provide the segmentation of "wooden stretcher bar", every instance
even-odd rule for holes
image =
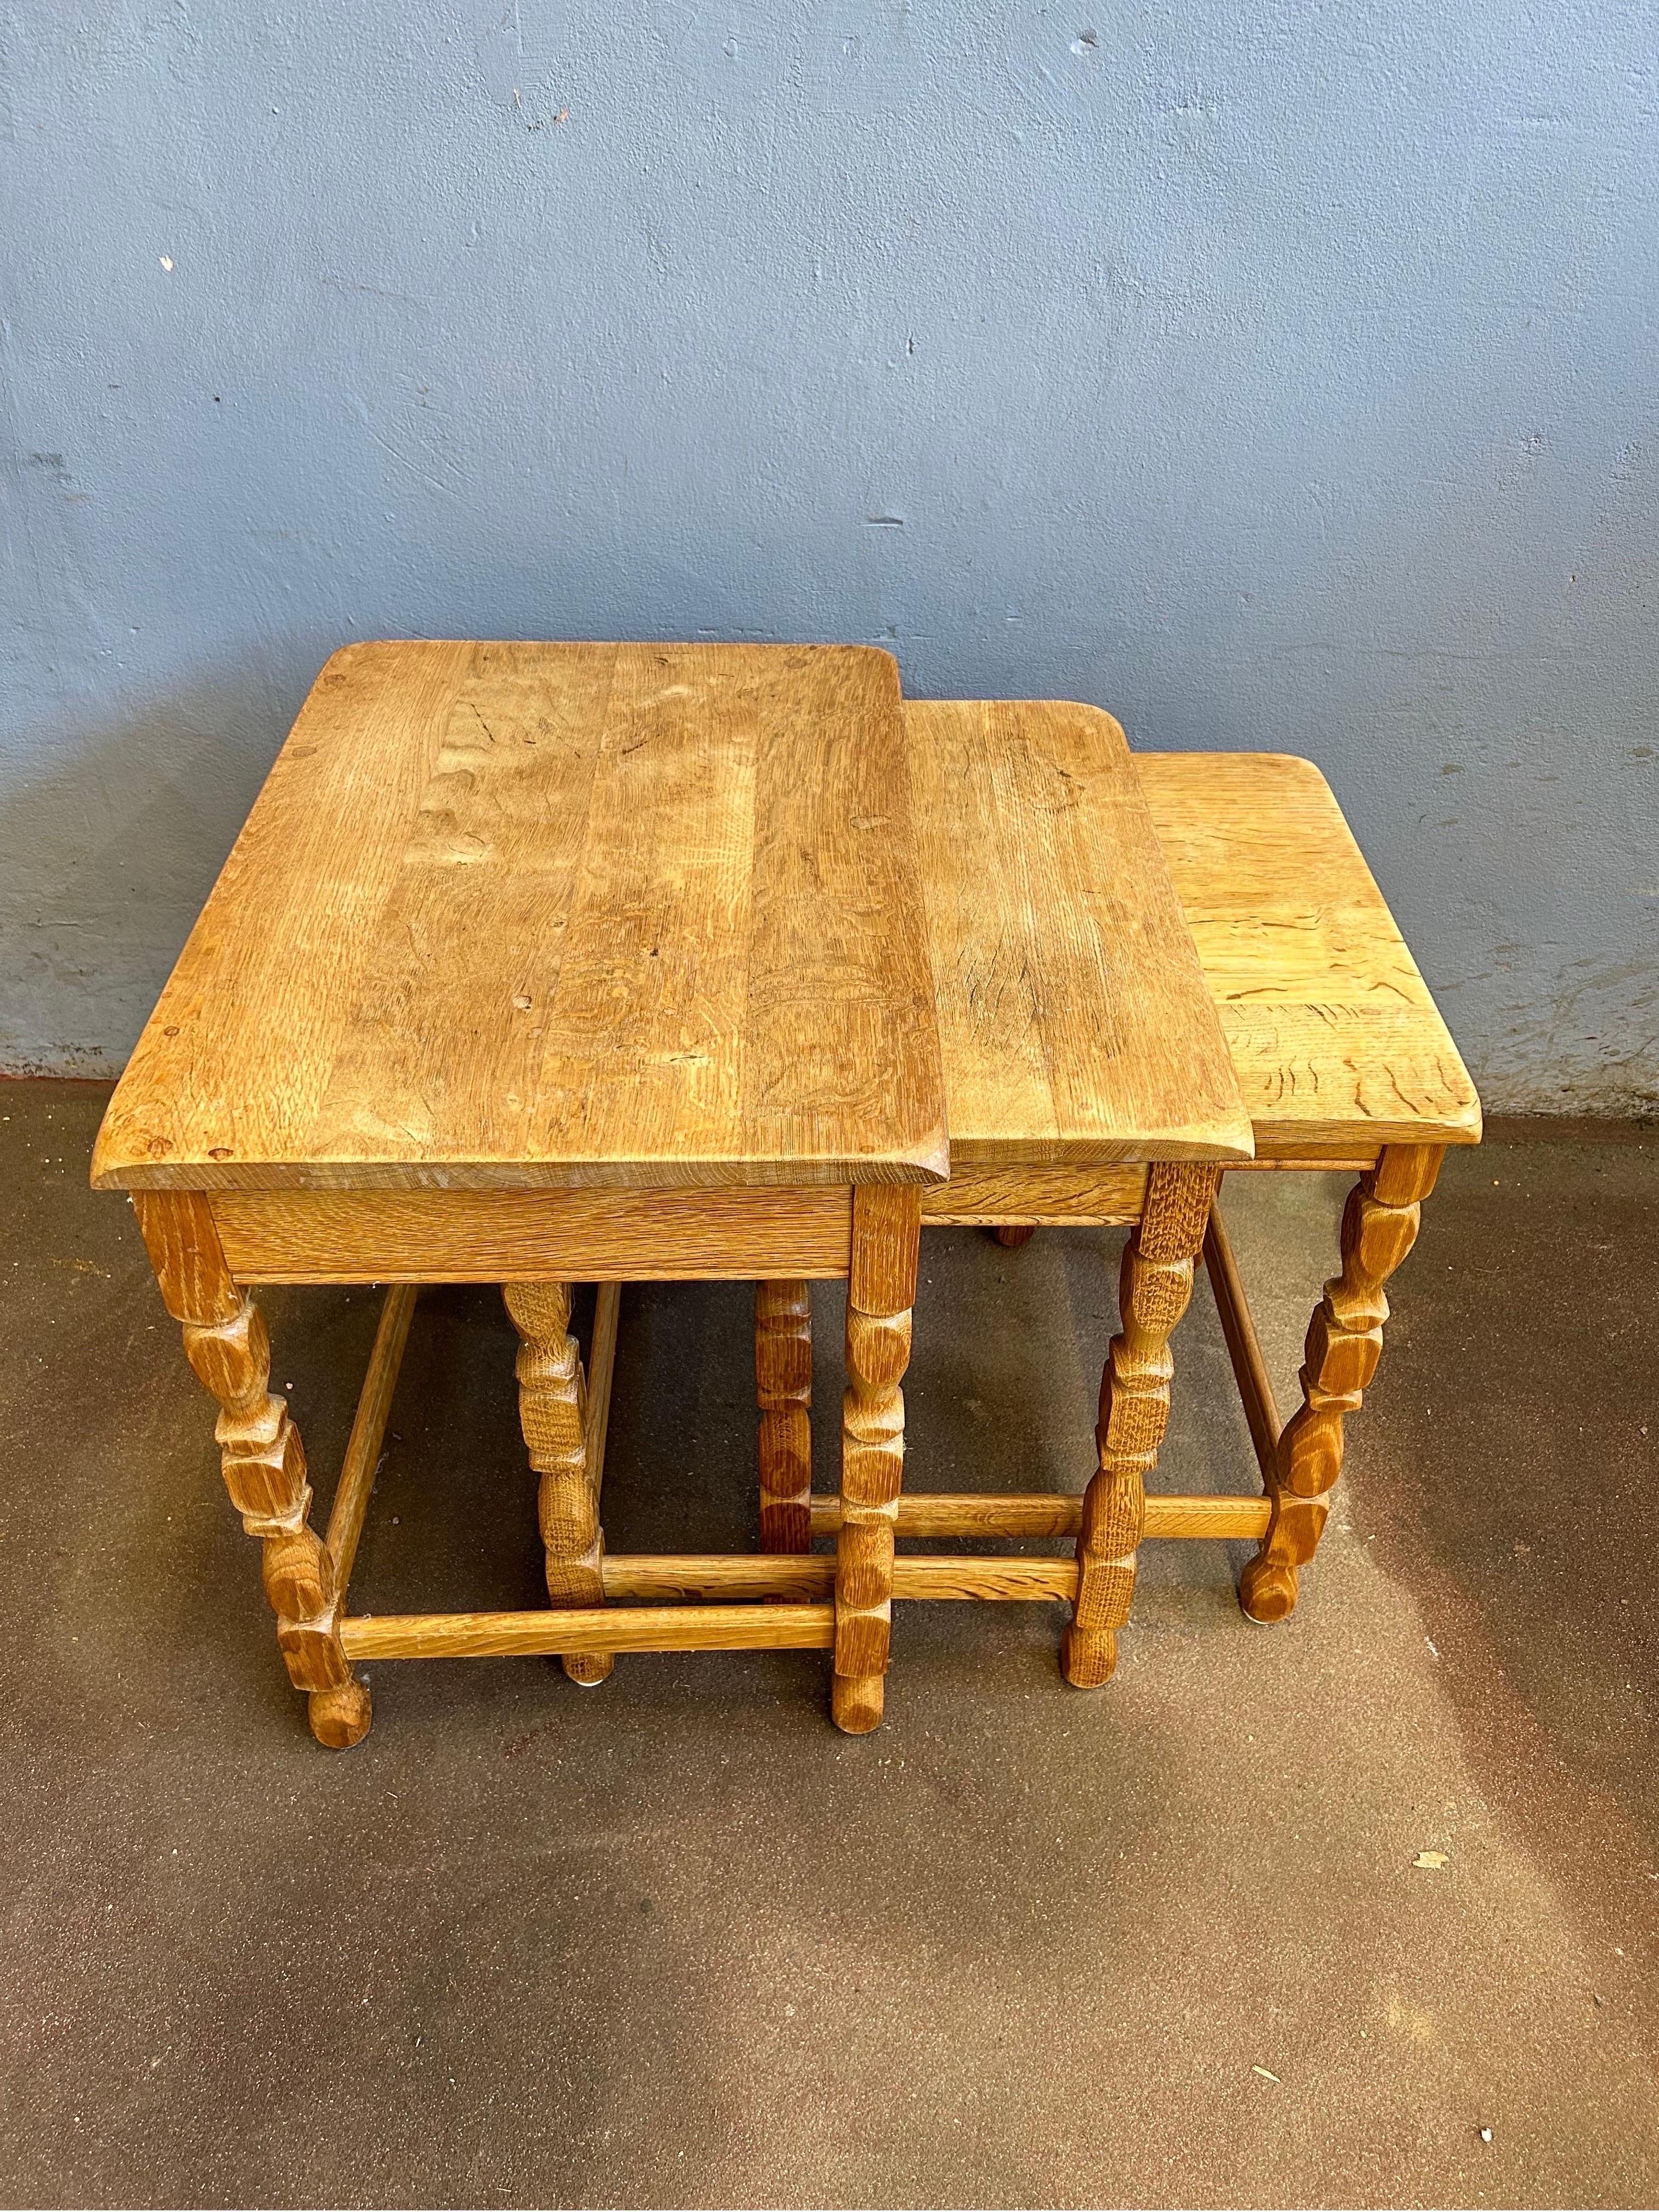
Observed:
[[[1082,1497],[1064,1494],[985,1495],[915,1492],[900,1495],[896,1533],[900,1537],[1075,1537],[1081,1525]],[[1258,1540],[1267,1527],[1268,1506],[1265,1498],[1147,1493],[1144,1533],[1147,1537]],[[840,1503],[836,1496],[819,1493],[811,1502],[812,1534],[833,1535],[840,1526]]]
[[[341,1622],[341,1637],[348,1656],[355,1660],[563,1655],[571,1652],[661,1651],[833,1648],[835,1627],[833,1603],[800,1605],[769,1604],[541,1609],[531,1611],[354,1616]]]
[[[614,1280],[599,1284],[587,1370],[587,1395],[585,1444],[586,1462],[597,1494],[602,1482],[618,1325],[621,1285]]]
[[[1273,1474],[1282,1425],[1260,1342],[1218,1200],[1212,1206],[1203,1248],[1205,1263],[1258,1462],[1265,1480]],[[1266,1534],[1266,1514],[1261,1533]]]
[[[333,1499],[325,1541],[334,1564],[337,1589],[343,1603],[380,1456],[380,1448],[419,1290],[416,1285],[394,1285],[387,1291]]]
[[[612,1555],[606,1557],[603,1569],[606,1599],[718,1596],[775,1600],[827,1598],[834,1593],[836,1559],[827,1554]],[[893,1596],[896,1599],[1070,1600],[1076,1595],[1076,1559],[898,1557],[894,1563]]]

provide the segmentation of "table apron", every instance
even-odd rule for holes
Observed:
[[[239,1281],[297,1283],[697,1279],[844,1279],[849,1269],[852,1232],[851,1188],[820,1187],[677,1189],[571,1188],[529,1191],[214,1192],[208,1200],[231,1272]]]
[[[1082,1165],[954,1165],[949,1181],[922,1189],[921,1218],[926,1224],[1127,1224],[1139,1220],[1145,1208],[1149,1168],[1143,1163]]]

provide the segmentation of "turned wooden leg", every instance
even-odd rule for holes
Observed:
[[[1098,1466],[1085,1495],[1077,1550],[1079,1591],[1062,1644],[1061,1671],[1075,1687],[1097,1687],[1110,1679],[1116,1660],[1116,1632],[1127,1621],[1145,1517],[1145,1481],[1153,1468],[1168,1419],[1173,1362],[1167,1341],[1191,1298],[1194,1257],[1200,1248],[1218,1176],[1210,1165],[1158,1164],[1151,1168],[1145,1212],[1125,1250],[1120,1279],[1121,1331],[1111,1341],[1103,1375],[1097,1432]]]
[[[366,1735],[373,1716],[369,1690],[352,1673],[341,1644],[335,1563],[307,1519],[312,1495],[301,1440],[283,1399],[270,1391],[270,1345],[263,1315],[231,1277],[207,1201],[198,1193],[149,1192],[133,1194],[134,1207],[167,1310],[181,1325],[186,1354],[194,1372],[222,1407],[216,1427],[224,1481],[247,1532],[263,1542],[263,1586],[277,1621],[277,1638],[293,1684],[308,1693],[309,1724],[319,1741],[331,1747],[346,1748]]]
[[[1035,1224],[1006,1224],[994,1228],[994,1234],[997,1242],[1006,1249],[1017,1249],[1023,1246],[1031,1239],[1035,1233]]]
[[[809,1285],[802,1279],[757,1283],[754,1298],[756,1378],[759,1407],[760,1547],[764,1553],[806,1553],[811,1547],[810,1508],[811,1469],[811,1408],[812,1354]]]
[[[586,1445],[586,1388],[575,1339],[569,1330],[572,1285],[562,1283],[517,1283],[503,1285],[504,1302],[521,1340],[516,1363],[521,1426],[532,1468],[539,1475],[538,1521],[545,1553],[545,1583],[553,1607],[603,1606],[603,1543],[597,1491],[589,1466]],[[611,1671],[615,1660],[610,1653],[568,1653],[562,1660],[567,1676],[585,1686],[600,1683]]]
[[[1377,1369],[1389,1306],[1383,1285],[1408,1253],[1419,1231],[1421,1200],[1433,1189],[1444,1147],[1397,1146],[1384,1148],[1376,1167],[1364,1174],[1348,1197],[1340,1231],[1341,1273],[1327,1283],[1307,1335],[1300,1380],[1304,1401],[1285,1426],[1266,1485],[1272,1508],[1267,1534],[1240,1579],[1240,1604],[1250,1619],[1270,1623],[1285,1618],[1297,1601],[1299,1568],[1313,1558],[1328,1514],[1328,1495],[1343,1466],[1345,1414],[1358,1411]]]
[[[881,1721],[889,1651],[895,1534],[902,1468],[904,1410],[901,1382],[908,1364],[919,1250],[920,1194],[915,1186],[866,1184],[855,1188],[846,1338],[847,1389],[843,1404],[842,1455],[836,1574],[836,1628],[831,1711],[836,1724],[848,1733],[867,1733]]]

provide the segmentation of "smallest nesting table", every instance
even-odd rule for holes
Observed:
[[[343,1747],[368,1729],[370,1698],[352,1662],[378,1657],[557,1652],[580,1680],[597,1680],[618,1649],[832,1648],[836,1718],[858,1730],[880,1718],[921,1191],[948,1171],[939,1053],[912,842],[897,667],[864,648],[454,643],[356,645],[327,663],[276,763],[113,1097],[94,1154],[94,1185],[130,1190],[162,1292],[196,1373],[218,1402],[223,1478],[262,1558],[282,1651],[321,1741]],[[848,1387],[833,1601],[607,1607],[597,1489],[616,1301],[602,1293],[591,1395],[568,1326],[573,1281],[845,1278]],[[545,1613],[352,1616],[348,1584],[416,1284],[499,1281],[520,1338],[520,1395],[554,1604]],[[249,1291],[264,1282],[392,1284],[326,1534],[313,1528],[305,1453],[284,1401],[270,1389],[267,1331]]]

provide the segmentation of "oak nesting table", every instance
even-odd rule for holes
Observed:
[[[903,1495],[896,1516],[901,1537],[1075,1538],[1076,1559],[897,1558],[896,1594],[1064,1599],[1074,1607],[1061,1657],[1068,1680],[1091,1687],[1110,1675],[1115,1632],[1127,1622],[1142,1537],[1253,1539],[1239,1597],[1252,1619],[1282,1620],[1296,1604],[1298,1571],[1315,1553],[1342,1462],[1344,1423],[1375,1377],[1389,1307],[1384,1285],[1409,1250],[1446,1146],[1479,1141],[1481,1111],[1466,1068],[1325,780],[1310,762],[1274,754],[1130,754],[1116,722],[1088,707],[1006,702],[908,704],[906,720],[951,1136],[951,1181],[923,1194],[922,1222],[980,1221],[1017,1246],[1039,1224],[1136,1224],[1119,1284],[1121,1322],[1103,1376],[1098,1468],[1084,1494]],[[1298,1412],[1282,1425],[1218,1202],[1224,1171],[1358,1172],[1343,1217],[1341,1261],[1310,1324]],[[1263,1480],[1260,1498],[1146,1492],[1168,1411],[1170,1328],[1186,1305],[1200,1240]],[[839,1524],[836,1498],[809,1498],[810,1338],[805,1284],[765,1285],[757,1304],[763,1540],[793,1552]],[[1214,1003],[1227,1053],[1224,1073],[1193,1000],[1198,985]],[[1196,1137],[1216,1168],[1176,1167],[1184,1144]],[[806,1509],[786,1520],[779,1492],[787,1486]],[[787,1368],[779,1342],[784,1316],[793,1319]]]
[[[1307,1332],[1299,1407],[1282,1425],[1218,1203],[1203,1251],[1265,1486],[1260,1548],[1241,1577],[1240,1603],[1253,1620],[1278,1621],[1296,1605],[1299,1570],[1316,1553],[1343,1461],[1345,1416],[1357,1411],[1376,1372],[1389,1306],[1384,1286],[1410,1250],[1447,1148],[1479,1143],[1483,1121],[1477,1091],[1328,784],[1312,762],[1279,754],[1145,754],[1133,756],[1163,852],[1218,1013],[1253,1125],[1256,1170],[1357,1173],[1341,1220],[1339,1273],[1327,1283]]]
[[[354,645],[324,668],[260,794],[112,1100],[93,1158],[94,1186],[127,1190],[192,1369],[218,1402],[222,1475],[262,1557],[281,1650],[320,1741],[342,1747],[367,1733],[371,1700],[352,1663],[378,1658],[556,1652],[578,1680],[598,1680],[617,1650],[801,1647],[833,1650],[835,1717],[854,1731],[880,1718],[921,1198],[948,1170],[939,1048],[919,898],[897,667],[865,648],[457,643]],[[845,1279],[848,1383],[834,1587],[816,1602],[610,1607],[597,1485],[620,1280]],[[358,1617],[346,1611],[349,1576],[417,1284],[498,1281],[521,1341],[517,1376],[552,1603],[546,1612]],[[312,1528],[305,1454],[284,1401],[270,1390],[270,1343],[250,1288],[264,1282],[391,1285],[325,1535]],[[569,1329],[572,1283],[602,1285],[588,1377]],[[636,1562],[628,1594],[685,1585],[672,1559]]]
[[[1109,1678],[1131,1603],[1139,1541],[1145,1534],[1241,1534],[1251,1500],[1147,1495],[1170,1410],[1171,1333],[1186,1309],[1220,1166],[1252,1158],[1251,1121],[1121,728],[1097,708],[1067,702],[910,702],[904,713],[951,1137],[951,1180],[921,1194],[921,1223],[1130,1224],[1119,1281],[1120,1331],[1105,1351],[1092,1476],[1081,1496],[915,1494],[897,1498],[896,1534],[921,1537],[1073,1535],[1075,1559],[900,1557],[895,1595],[1067,1601],[1061,1667],[1074,1686],[1097,1687]],[[833,1497],[811,1499],[808,1424],[811,1358],[806,1284],[771,1283],[757,1296],[762,1542],[774,1551],[807,1552],[810,1529],[836,1530],[843,1509]],[[799,1589],[830,1561],[804,1562]]]
[[[359,1660],[548,1654],[593,1685],[622,1650],[830,1650],[834,1719],[852,1733],[880,1721],[894,1598],[1061,1600],[1064,1674],[1084,1688],[1111,1676],[1144,1536],[1255,1538],[1241,1601],[1258,1620],[1289,1612],[1341,1463],[1342,1424],[1375,1373],[1387,1297],[1446,1145],[1479,1139],[1480,1106],[1449,1036],[1318,771],[1280,756],[1131,756],[1115,721],[1092,708],[1056,702],[902,702],[894,661],[864,647],[450,643],[356,645],[327,663],[276,763],[112,1100],[93,1158],[94,1186],[127,1190],[191,1366],[218,1403],[222,1475],[262,1557],[280,1648],[323,1743],[360,1741],[372,1717]],[[1088,1486],[1080,1495],[902,1495],[904,1399],[921,1227],[982,1223],[1014,1244],[1041,1223],[1128,1226]],[[419,1285],[499,1282],[520,1341],[516,1369],[550,1605],[535,1612],[351,1615],[347,1591]],[[745,1554],[606,1555],[599,1507],[621,1284],[631,1279],[754,1281],[762,1551]],[[1282,1429],[1215,1196],[1224,1171],[1353,1169],[1337,1277],[1310,1328],[1300,1411]],[[267,1281],[389,1286],[325,1534],[313,1528],[306,1460],[251,1292]],[[1203,1252],[1264,1478],[1261,1498],[1149,1492],[1170,1407],[1171,1344]],[[811,1493],[810,1282],[848,1284],[840,1489]],[[904,1538],[1073,1537],[1072,1559],[900,1554]],[[570,1328],[573,1285],[599,1285],[587,1367]]]

